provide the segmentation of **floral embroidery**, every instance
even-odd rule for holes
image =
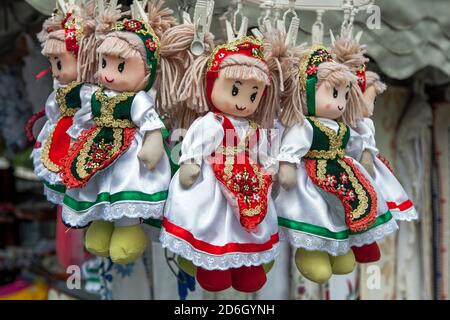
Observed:
[[[340,178],[343,183],[347,183],[348,179],[348,176],[343,172],[340,173]]]
[[[142,24],[140,21],[136,20],[125,20],[124,22],[124,26],[127,31],[132,31],[134,32],[142,29]]]
[[[334,186],[337,182],[336,177],[332,175],[328,174],[327,175],[325,179],[325,185],[329,186],[334,187]]]
[[[306,71],[308,75],[314,74],[318,71],[318,67],[315,65],[310,65],[309,67],[308,65],[307,71]]]
[[[157,46],[157,45],[152,39],[148,38],[147,40],[146,38],[146,46],[150,51],[154,52],[156,50]]]

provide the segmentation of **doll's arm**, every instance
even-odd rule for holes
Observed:
[[[297,182],[297,175],[296,173],[297,167],[300,163],[301,159],[309,150],[311,148],[313,136],[313,129],[309,122],[305,120],[302,124],[296,124],[292,127],[285,130],[281,143],[279,154],[277,158],[280,162],[279,173],[279,180],[280,184],[284,189],[289,190],[295,186]]]
[[[72,139],[76,139],[80,135],[83,130],[91,128],[94,124],[93,119],[91,107],[91,98],[94,93],[98,88],[97,86],[89,84],[84,84],[81,89],[80,92],[81,103],[81,107],[74,116],[72,126],[66,131]]]
[[[360,162],[361,165],[365,168],[368,173],[372,176],[374,175],[373,161],[373,157],[374,151],[369,143],[371,134],[370,130],[368,129],[362,121],[358,121],[358,125],[354,130],[350,128],[350,138],[346,148],[346,154]]]
[[[208,114],[194,121],[194,122],[188,130],[183,140],[181,147],[181,156],[179,161],[180,167],[180,172],[179,176],[180,184],[185,188],[189,188],[197,179],[200,173],[201,166],[204,158],[207,157],[216,150],[223,138],[223,130],[221,125],[212,113],[208,113]]]
[[[276,141],[280,139],[276,135],[277,131],[273,129],[259,129],[259,138],[258,142],[253,149],[252,153],[257,155],[258,160],[259,164],[263,167],[263,169],[273,175],[278,171],[278,165],[276,148],[279,147],[279,143]]]

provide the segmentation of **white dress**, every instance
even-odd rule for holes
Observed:
[[[315,184],[307,173],[305,158],[313,143],[314,128],[309,121],[304,120],[303,124],[298,124],[284,130],[280,151],[277,158],[281,162],[296,164],[297,184],[288,192],[281,186],[275,200],[275,204],[279,219],[280,232],[282,239],[288,241],[293,247],[313,250],[324,251],[332,255],[342,255],[348,252],[352,246],[360,246],[374,242],[395,231],[398,227],[378,189],[374,187],[377,198],[377,209],[375,222],[367,230],[358,232],[351,231],[346,223],[343,204],[334,194],[327,192]],[[346,160],[351,162],[367,179],[373,183],[368,174],[360,164],[348,155],[359,157],[362,142],[357,134],[350,130],[350,136],[345,150]],[[324,126],[338,132],[339,126],[337,122],[324,118],[315,118]]]
[[[46,166],[43,164],[41,159],[44,145],[46,144],[48,138],[54,131],[58,121],[61,117],[60,108],[56,100],[56,93],[58,89],[68,87],[65,85],[58,84],[56,89],[48,96],[45,106],[45,115],[47,119],[36,140],[34,148],[30,156],[32,160],[35,174],[41,179],[44,185],[44,193],[49,201],[58,205],[62,203],[64,196],[65,188],[61,181],[61,177],[58,173],[48,170]],[[80,95],[89,94],[92,86],[88,84],[83,84],[80,91]]]
[[[364,143],[362,148],[369,150],[373,156],[374,168],[374,181],[383,196],[386,200],[389,208],[392,213],[397,220],[405,220],[407,221],[416,220],[418,216],[416,209],[402,186],[393,173],[379,157],[379,151],[377,148],[375,138],[375,128],[373,122],[370,118],[365,118],[362,120],[358,121],[355,131],[360,134]]]
[[[191,261],[196,265],[208,270],[218,269],[223,270],[245,266],[257,266],[274,260],[278,252],[278,234],[277,217],[271,197],[269,195],[267,213],[255,232],[246,231],[241,224],[232,207],[225,197],[220,184],[215,175],[211,165],[206,158],[212,154],[221,144],[224,136],[224,131],[220,119],[211,112],[206,115],[197,119],[190,127],[182,143],[182,155],[179,161],[180,165],[190,159],[201,167],[200,175],[193,185],[187,189],[182,187],[179,180],[179,171],[174,175],[169,189],[169,193],[164,212],[163,226],[160,238],[163,247]],[[267,140],[266,133],[261,130],[257,153],[260,163],[264,169],[276,169],[276,161],[267,155]],[[249,128],[249,123],[246,119],[227,116],[242,140]],[[251,155],[255,156],[255,150],[251,149]]]
[[[83,188],[67,189],[63,203],[63,220],[67,225],[77,227],[84,227],[90,222],[96,220],[104,220],[111,221],[125,218],[160,219],[161,217],[171,178],[171,173],[168,156],[165,154],[155,169],[150,171],[137,156],[143,144],[145,133],[149,131],[164,129],[164,125],[160,119],[154,108],[154,99],[142,91],[136,94],[132,102],[130,111],[131,119],[137,130],[131,143],[127,149],[107,167],[95,173]],[[82,95],[82,108],[75,117],[73,126],[67,132],[75,139],[80,136],[83,130],[91,128],[94,124],[91,107],[91,95]],[[116,91],[107,90],[103,92],[110,98],[119,94]]]

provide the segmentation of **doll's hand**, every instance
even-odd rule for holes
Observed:
[[[147,132],[145,136],[144,142],[141,149],[138,154],[138,158],[143,161],[146,166],[149,170],[154,170],[162,158],[165,152],[164,148],[163,143],[162,135],[160,130],[152,130],[154,131]]]
[[[295,164],[293,164],[286,162],[281,162],[280,164],[278,177],[279,183],[284,189],[288,191],[290,190],[296,185],[297,181],[297,175],[296,171],[297,169]]]
[[[180,184],[181,184],[183,188],[190,188],[194,183],[197,179],[200,173],[200,167],[198,164],[192,163],[182,163],[180,167],[180,172],[179,176]]]
[[[366,170],[370,175],[372,177],[374,177],[374,164],[373,157],[369,150],[367,150],[367,149],[363,151],[360,163]]]

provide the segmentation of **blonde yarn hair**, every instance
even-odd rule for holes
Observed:
[[[377,95],[378,95],[382,94],[387,88],[386,84],[381,81],[380,77],[377,73],[370,71],[366,71],[366,88],[369,88],[370,86],[374,86]]]

